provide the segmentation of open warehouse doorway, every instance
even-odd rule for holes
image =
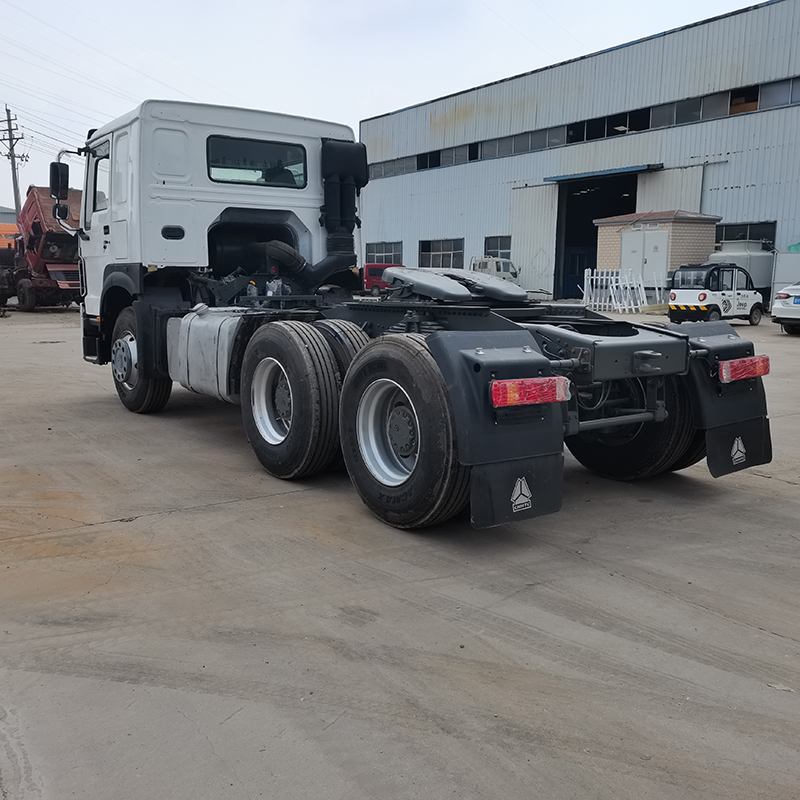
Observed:
[[[597,261],[597,229],[593,222],[594,219],[631,213],[635,212],[638,174],[633,171],[622,174],[559,181],[559,199],[554,296],[558,298],[581,298],[585,269],[595,269]]]

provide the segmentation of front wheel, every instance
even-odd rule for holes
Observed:
[[[146,378],[141,375],[140,357],[137,338],[137,326],[133,310],[129,307],[123,310],[116,319],[112,336],[111,360],[113,380],[120,400],[127,409],[135,413],[154,413],[163,409],[170,397],[173,382],[167,378]]]
[[[712,308],[709,312],[707,316],[707,321],[715,322],[721,320],[721,316],[720,311],[716,308]]]
[[[762,319],[762,309],[758,306],[754,306],[751,310],[748,319],[750,325],[755,326],[759,325]]]
[[[363,501],[379,519],[397,528],[418,528],[443,522],[458,513],[469,499],[470,469],[459,462],[454,417],[445,380],[421,335],[386,335],[367,344],[352,362],[342,389],[340,424],[343,455],[348,472]]]
[[[28,279],[23,279],[18,282],[17,289],[18,306],[21,311],[31,312],[35,309],[37,304],[35,288],[33,282]]]

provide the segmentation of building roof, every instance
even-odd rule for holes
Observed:
[[[635,213],[596,219],[592,221],[596,226],[613,225],[625,225],[637,222],[676,222],[699,223],[718,223],[723,217],[693,212],[678,210],[670,210],[668,211],[658,211],[642,213]]]
[[[399,109],[363,119],[362,123],[387,117],[444,100],[449,98],[456,97],[497,85],[516,80],[523,77],[549,71],[565,65],[596,57],[600,55],[630,47],[641,43],[657,39],[686,30],[745,13],[761,8],[787,1],[785,0],[768,0],[764,2],[749,6],[672,29],[581,56],[515,75],[418,103]]]

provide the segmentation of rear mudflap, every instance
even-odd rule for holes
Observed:
[[[562,453],[553,454],[496,463],[472,466],[470,499],[472,525],[477,528],[485,528],[523,520],[556,512],[561,509],[564,458]]]
[[[769,463],[772,459],[772,449],[769,422],[766,416],[711,428],[706,431],[707,461],[709,470],[715,478],[754,466]]]

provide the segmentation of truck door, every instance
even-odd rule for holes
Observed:
[[[757,302],[756,295],[749,273],[741,269],[736,269],[736,276],[735,313],[738,315],[748,315],[753,305]]]
[[[720,268],[720,281],[719,285],[720,289],[719,293],[720,297],[720,309],[722,317],[731,317],[734,313],[734,290],[735,268]]]
[[[96,317],[100,312],[100,296],[103,285],[105,266],[113,261],[111,230],[111,177],[110,162],[111,136],[94,144],[88,158],[82,209],[83,214],[82,225],[85,237],[81,243],[81,255],[86,295],[84,300],[87,314]]]

